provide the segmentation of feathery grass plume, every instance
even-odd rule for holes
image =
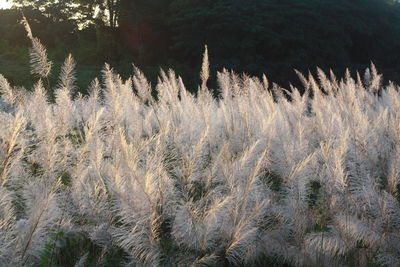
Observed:
[[[222,98],[227,101],[232,96],[230,93],[231,89],[232,91],[230,80],[231,80],[230,77],[229,72],[224,68],[222,72],[217,72],[217,80],[218,82],[221,95]]]
[[[380,89],[381,85],[382,75],[378,74],[377,70],[374,64],[371,62],[370,70],[371,72],[371,77],[369,83],[369,90],[373,92],[377,92]]]
[[[7,80],[4,76],[0,74],[0,92],[2,95],[2,97],[5,101],[7,103],[11,105],[12,105],[15,103],[16,99],[16,97],[11,86]]]
[[[76,64],[71,54],[69,54],[69,55],[66,59],[61,69],[59,81],[58,88],[62,90],[66,90],[72,97],[75,93],[76,88],[75,85],[76,78],[75,75],[75,68]]]
[[[365,88],[364,87],[363,82],[361,76],[359,72],[357,70],[356,77],[357,85],[359,89]]]
[[[6,135],[2,137],[2,141],[0,145],[1,150],[0,169],[0,185],[3,186],[8,182],[9,175],[15,165],[17,165],[21,159],[24,152],[24,141],[22,136],[26,123],[25,119],[21,113],[16,113],[15,117],[8,114],[1,114],[2,121],[7,126]]]
[[[102,89],[101,86],[100,82],[98,78],[95,78],[91,83],[89,87],[89,95],[94,97],[96,99],[100,96],[101,90]]]
[[[299,71],[295,69],[296,70],[294,70],[296,74],[299,78],[303,85],[306,91],[307,90],[308,90],[310,86],[310,84],[307,78]]]
[[[47,78],[49,75],[51,71],[53,63],[47,59],[47,52],[45,48],[37,38],[33,38],[35,39],[32,39],[32,48],[30,54],[31,62],[30,60],[31,66],[31,73],[37,75],[42,78]]]
[[[206,90],[207,88],[207,82],[209,78],[209,63],[208,48],[206,44],[205,49],[203,56],[202,66],[200,76],[202,84],[201,87],[202,90]]]
[[[31,28],[25,16],[22,13],[22,20],[21,22],[24,26],[27,33],[27,35],[29,39],[33,39],[34,38],[32,32]]]
[[[2,237],[4,238],[8,236],[6,235],[9,235],[8,231],[12,229],[15,223],[16,217],[14,207],[12,203],[13,199],[13,197],[12,193],[7,190],[6,188],[2,187],[0,189],[0,230],[2,233]],[[1,243],[3,245],[7,245],[4,241],[3,239]]]
[[[51,71],[53,63],[50,61],[48,59],[46,48],[43,46],[39,39],[33,36],[31,29],[29,25],[28,21],[24,15],[22,21],[22,22],[26,29],[28,38],[32,41],[32,47],[30,50],[31,73],[37,75],[41,78],[47,78]]]
[[[265,74],[262,76],[262,80],[263,84],[265,90],[268,90],[269,88],[269,82],[266,75]]]
[[[32,182],[27,184],[23,191],[25,202],[27,204],[26,211],[26,219],[22,219],[18,221],[18,226],[16,230],[17,236],[16,252],[19,260],[23,265],[37,262],[40,256],[41,252],[49,238],[49,229],[55,225],[61,214],[57,202],[55,193],[49,190],[45,184],[35,183]]]
[[[145,103],[148,101],[152,102],[153,98],[151,94],[152,93],[152,89],[151,85],[148,81],[144,74],[140,70],[137,66],[133,65],[134,70],[133,83],[140,99]]]
[[[15,227],[16,223],[16,212],[13,204],[14,198],[13,193],[2,187],[0,187],[0,265],[4,266],[8,266],[11,264],[13,255],[13,250],[15,242],[15,236],[13,235],[13,231]]]
[[[317,69],[318,76],[321,86],[325,93],[330,94],[334,93],[333,88],[328,78],[322,69],[318,68]]]

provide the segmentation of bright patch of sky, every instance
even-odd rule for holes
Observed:
[[[5,1],[7,0],[0,0],[0,9],[10,8],[12,5],[12,3],[8,2]]]

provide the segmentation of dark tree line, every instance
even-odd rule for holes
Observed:
[[[187,0],[14,0],[15,9],[1,11],[0,16],[0,59],[10,52],[7,45],[14,48],[27,46],[28,42],[24,36],[23,28],[18,24],[23,10],[33,29],[47,46],[55,60],[62,60],[70,50],[81,64],[96,66],[106,61],[119,67],[128,74],[130,70],[129,62],[133,62],[155,77],[160,67],[171,67],[186,78],[193,87],[197,83],[201,57],[205,43],[209,47],[212,70],[216,71],[225,68],[254,75],[265,73],[273,80],[287,87],[287,81],[296,81],[293,69],[304,71],[314,71],[317,66],[343,73],[346,67],[362,71],[372,60],[389,79],[400,81],[400,4],[392,0]]]

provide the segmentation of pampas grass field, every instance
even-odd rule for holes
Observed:
[[[151,85],[141,71],[135,67],[131,78],[123,81],[109,65],[105,66],[100,80],[94,80],[86,97],[78,93],[75,86],[74,59],[70,56],[65,61],[58,84],[50,85],[47,78],[53,68],[44,47],[25,23],[32,44],[31,55],[32,73],[37,81],[31,90],[12,86],[1,75],[0,130],[0,266],[400,266],[400,88],[392,83],[385,84],[373,65],[362,75],[346,73],[344,79],[318,69],[318,76],[298,74],[305,87],[284,89],[269,83],[266,77],[259,79],[224,71],[218,74],[218,97],[213,96],[206,84],[209,77],[207,50],[204,57],[201,75],[202,82],[196,96],[187,91],[182,80],[172,71],[161,72],[158,84]]]

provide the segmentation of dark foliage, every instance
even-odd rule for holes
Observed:
[[[29,44],[23,28],[19,23],[22,9],[38,36],[49,49],[50,57],[55,61],[62,61],[70,51],[84,68],[81,73],[82,77],[80,87],[86,88],[104,61],[111,63],[124,76],[131,75],[131,61],[142,68],[154,82],[160,68],[174,68],[186,81],[189,88],[193,91],[198,83],[198,67],[205,44],[209,46],[212,74],[225,68],[259,76],[264,73],[274,81],[284,86],[298,82],[293,69],[314,72],[317,65],[327,72],[331,67],[335,73],[344,73],[346,67],[353,71],[363,70],[372,60],[389,80],[399,81],[400,37],[400,5],[394,0],[249,0],[245,1],[233,0],[77,0],[69,1],[37,0],[33,1],[15,0],[15,9],[0,11],[0,69],[12,81],[20,77],[21,68],[16,62],[26,61],[26,48]],[[211,79],[211,87],[216,80]]]

